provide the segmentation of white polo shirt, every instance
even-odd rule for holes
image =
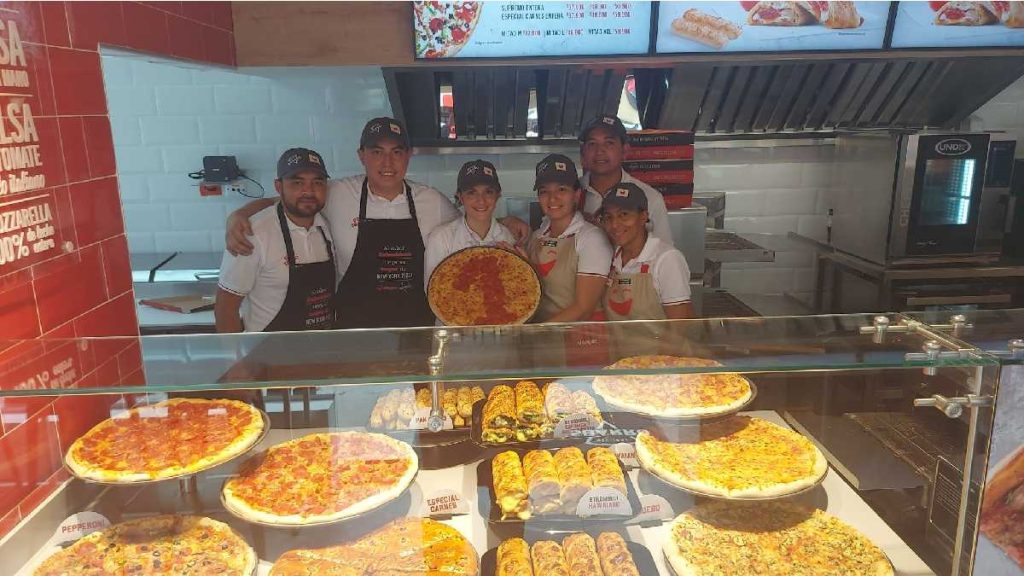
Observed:
[[[655,237],[649,235],[646,243],[637,258],[623,264],[621,260],[621,253],[617,250],[612,262],[612,268],[617,272],[623,274],[639,274],[643,264],[647,264],[662,305],[671,305],[691,301],[691,293],[689,282],[691,274],[684,256],[679,250]]]
[[[575,246],[578,257],[577,274],[592,275],[604,277],[608,276],[609,266],[612,256],[612,248],[604,231],[586,221],[582,214],[577,212],[567,228],[561,235],[555,237],[549,236],[550,222],[545,216],[538,230],[534,231],[532,242],[544,239],[563,238],[576,234]]]
[[[244,297],[241,314],[246,332],[258,332],[264,330],[279,312],[285,300],[289,282],[289,269],[286,250],[275,205],[262,210],[250,218],[253,235],[250,239],[254,248],[249,256],[234,256],[225,250],[220,269],[219,287],[230,293]],[[292,240],[296,263],[302,264],[327,261],[329,257],[324,235],[330,240],[331,234],[327,221],[318,213],[314,218],[314,225],[307,230],[285,217]]]
[[[633,183],[643,190],[647,198],[649,221],[647,228],[652,235],[664,241],[670,245],[674,245],[668,219],[667,208],[662,194],[651,186],[633,177],[626,170],[621,170],[622,177],[619,182],[626,183]],[[594,215],[600,210],[604,197],[600,192],[590,187],[590,173],[585,173],[581,179],[581,185],[585,189],[584,210],[589,215]]]
[[[327,220],[333,237],[337,277],[340,282],[351,262],[358,236],[359,201],[364,174],[330,181],[325,208],[322,213]],[[434,188],[408,180],[416,209],[418,224],[425,246],[429,234],[440,225],[450,222],[461,215],[450,200]],[[410,217],[409,206],[404,192],[390,200],[377,196],[370,188],[367,201],[366,217],[373,219],[406,219]]]
[[[505,242],[515,245],[514,235],[504,226],[493,219],[486,235],[483,239],[471,229],[464,216],[445,224],[440,225],[431,232],[427,240],[425,254],[425,272],[424,281],[425,287],[433,271],[442,260],[457,251],[465,248],[477,246],[493,246],[499,242]]]

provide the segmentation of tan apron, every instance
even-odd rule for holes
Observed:
[[[533,238],[528,247],[528,254],[541,279],[542,289],[542,298],[535,318],[541,323],[571,305],[575,298],[576,279],[579,259],[575,243],[575,234],[560,238]],[[545,367],[554,368],[569,366],[603,366],[608,364],[608,339],[604,324],[555,329],[530,342],[535,368]]]
[[[660,296],[655,288],[649,264],[643,262],[638,273],[630,274],[622,274],[612,269],[609,275],[608,288],[605,293],[603,304],[605,314],[609,320],[662,320],[667,318],[660,300]],[[645,323],[641,324],[613,324],[611,334],[617,358],[658,353],[658,341],[663,335],[665,327]],[[621,251],[617,251],[613,258],[619,258]]]

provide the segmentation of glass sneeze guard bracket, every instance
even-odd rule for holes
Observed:
[[[947,397],[940,394],[933,394],[931,397],[914,399],[914,407],[925,407],[929,406],[934,407],[951,419],[957,419],[962,415],[965,408],[974,408],[984,406],[991,406],[993,402],[992,397],[969,394],[965,396],[957,397]]]
[[[1002,358],[1006,358],[1016,360],[1024,359],[1024,338],[1015,338],[1007,342],[1007,350],[986,350],[986,353]]]
[[[443,383],[435,379],[430,382],[431,394],[431,411],[427,421],[427,429],[432,432],[440,432],[444,426],[444,413],[441,404],[441,398],[443,394]],[[437,344],[437,352],[428,359],[428,365],[431,376],[437,377],[441,372],[449,335],[447,329],[438,329],[434,334],[434,338]]]
[[[860,327],[860,333],[866,335],[871,334],[873,343],[878,344],[884,344],[887,333],[910,333],[916,330],[919,323],[915,321],[910,321],[893,325],[888,317],[884,315],[879,315],[874,317],[872,325]]]

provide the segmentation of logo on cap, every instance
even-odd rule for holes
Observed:
[[[382,126],[379,124],[375,124],[370,127],[370,132],[375,134],[380,132]]]
[[[389,124],[389,125],[392,132],[399,135],[402,133],[401,128],[401,127],[396,124],[392,123]]]
[[[614,125],[615,123],[615,119],[609,116],[606,116],[602,118],[602,122],[608,125]]]
[[[545,172],[550,168],[550,164],[546,162],[542,163],[537,166],[537,171],[538,173]]]
[[[469,165],[466,169],[465,173],[468,175],[476,173],[478,169],[478,165]]]
[[[310,154],[309,153],[308,158],[310,162],[318,165],[322,165],[321,159],[318,156],[314,154]]]
[[[559,171],[566,171],[567,169],[566,164],[562,162],[555,162],[555,169]]]
[[[488,167],[484,166],[486,167],[483,167],[483,171],[486,175],[491,176],[493,176],[494,175],[493,170]]]
[[[628,189],[624,188],[617,188],[616,191],[616,196],[619,197],[628,197],[630,192]]]
[[[300,157],[298,154],[294,154],[290,156],[289,156],[287,160],[287,164],[290,165],[296,165],[300,161]]]

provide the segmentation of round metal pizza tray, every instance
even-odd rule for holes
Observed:
[[[618,411],[611,412],[609,416],[613,423],[619,426],[631,426],[636,427],[662,425],[674,426],[697,425],[727,418],[747,409],[755,400],[758,393],[757,386],[748,378],[744,377],[750,388],[751,393],[748,399],[741,405],[723,412],[688,416],[661,416],[638,412],[633,408],[628,408],[618,404],[594,390],[594,393],[607,403],[609,407]]]
[[[243,516],[229,506],[224,497],[224,488],[231,478],[226,479],[219,492],[219,497],[221,504],[226,511],[239,519],[251,524],[265,527],[283,529],[306,528],[333,525],[363,518],[379,512],[383,509],[403,499],[415,483],[419,470],[419,458],[417,454],[417,468],[415,473],[403,490],[390,499],[383,502],[371,509],[355,514],[329,520],[297,524],[293,523],[279,523],[256,520]],[[269,449],[265,449],[253,455],[250,459],[260,459],[264,457]]]
[[[810,485],[793,492],[778,495],[768,496],[731,497],[713,494],[678,485],[643,467],[641,462],[641,470],[648,475],[664,485],[676,490],[679,490],[699,497],[717,500],[747,502],[768,501],[792,498],[808,493],[816,489],[821,485],[828,474],[829,467],[826,467],[826,471]]]
[[[155,479],[131,480],[126,481],[100,480],[85,478],[77,475],[66,463],[66,454],[62,466],[74,477],[84,482],[103,485],[128,486],[145,485],[191,477],[241,457],[248,454],[265,439],[271,428],[269,416],[264,411],[256,409],[260,414],[263,421],[263,429],[251,444],[239,453],[217,461],[212,462],[208,465],[193,471]]]
[[[430,298],[430,288],[436,273],[447,261],[464,252],[471,251],[481,251],[485,252],[494,251],[499,251],[505,254],[510,254],[521,260],[530,271],[530,274],[536,283],[538,296],[529,313],[509,324],[524,324],[535,314],[540,304],[541,298],[541,283],[536,271],[530,263],[519,255],[501,248],[486,246],[474,246],[461,249],[451,254],[440,262],[431,275],[426,291],[428,299],[428,303],[435,316],[443,323],[447,324],[434,303]]]

